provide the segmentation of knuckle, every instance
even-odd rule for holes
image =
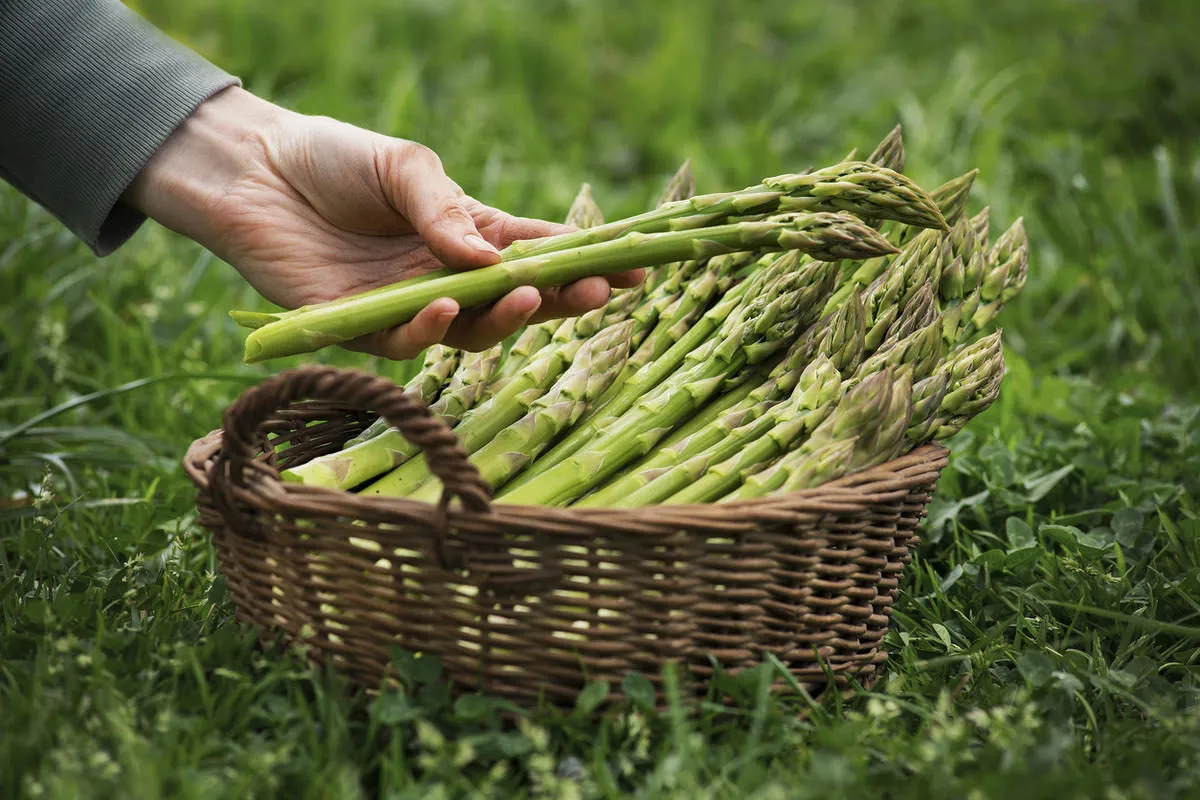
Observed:
[[[439,171],[442,169],[442,161],[435,151],[419,142],[406,141],[401,150],[404,160],[420,168]]]
[[[473,226],[474,223],[472,218],[460,203],[454,202],[443,207],[437,215],[437,223],[452,226],[461,226],[466,225]]]

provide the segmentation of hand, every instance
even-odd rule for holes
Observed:
[[[132,184],[124,199],[154,220],[193,239],[230,264],[265,298],[285,308],[320,302],[408,278],[442,267],[471,269],[499,262],[499,249],[516,240],[536,238],[571,230],[563,225],[509,215],[470,198],[445,173],[436,154],[419,144],[378,134],[333,120],[288,112],[238,88],[230,88],[204,103],[163,145]],[[436,342],[468,350],[484,350],[528,323],[583,313],[607,303],[612,288],[634,286],[643,278],[640,270],[543,290],[521,286],[487,308],[460,309],[449,297],[434,301],[407,324],[344,344],[347,348],[395,359],[407,359]]]

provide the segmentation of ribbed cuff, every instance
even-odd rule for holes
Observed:
[[[120,202],[120,197],[163,141],[205,100],[222,89],[241,82],[158,31],[115,0],[0,0],[0,170],[23,192],[51,212],[98,255],[107,255],[129,239],[145,220],[143,215]]]

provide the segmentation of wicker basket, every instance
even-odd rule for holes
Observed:
[[[198,488],[199,520],[209,531],[239,617],[270,637],[304,648],[312,662],[329,664],[353,682],[374,690],[391,677],[394,648],[438,656],[455,691],[487,691],[529,708],[540,700],[566,706],[591,679],[618,684],[632,671],[649,678],[662,700],[662,665],[673,661],[688,693],[703,693],[715,659],[729,673],[760,663],[768,650],[784,663],[809,694],[818,695],[832,682],[870,684],[887,657],[881,646],[900,578],[948,451],[930,444],[889,463],[813,489],[746,502],[621,509],[562,509],[491,504],[489,491],[448,427],[391,381],[355,371],[311,366],[282,373],[248,390],[225,412],[222,429],[192,443],[184,467]],[[446,489],[440,505],[359,495],[282,482],[277,470],[335,450],[378,415],[384,416],[421,449]]]

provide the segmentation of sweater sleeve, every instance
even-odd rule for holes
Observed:
[[[163,34],[116,0],[0,0],[0,176],[55,216],[98,255],[106,255],[130,239],[146,218],[120,201],[122,194],[163,141],[209,96],[240,81]]]

